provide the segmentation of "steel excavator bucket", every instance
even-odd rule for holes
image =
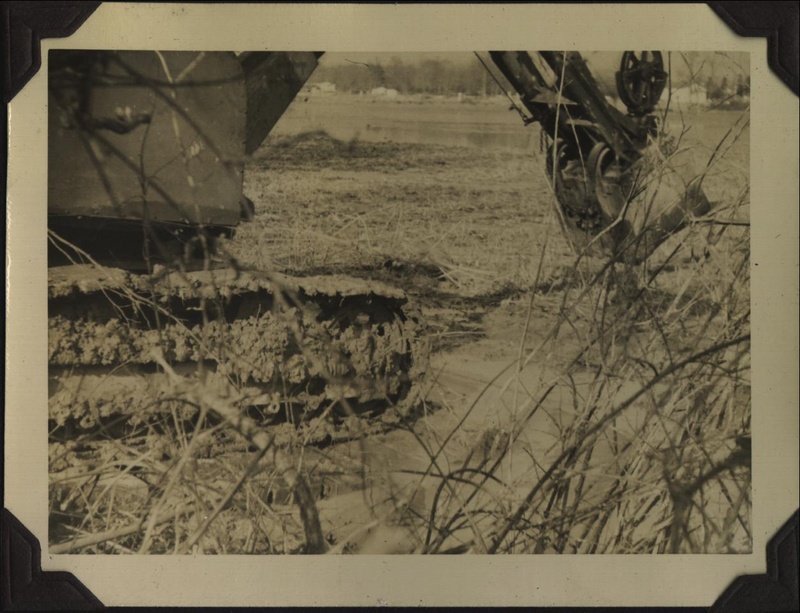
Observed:
[[[247,119],[245,151],[248,155],[254,152],[262,143],[316,68],[318,59],[323,53],[297,52],[278,53],[268,52],[249,52],[238,56],[245,72],[247,95]]]
[[[201,226],[212,235],[229,234],[243,217],[242,173],[246,157],[259,147],[316,67],[318,54],[266,52],[236,54],[231,52],[55,51],[50,53],[49,111],[48,226],[76,245],[125,266],[142,259],[142,223],[146,223],[156,239],[164,243],[189,240]]]

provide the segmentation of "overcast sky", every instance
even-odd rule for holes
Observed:
[[[709,76],[720,79],[724,76],[735,79],[737,74],[749,74],[749,54],[742,52],[725,53],[721,52],[690,52],[684,53],[672,52],[673,82],[678,85],[689,77],[691,68],[692,72],[699,70],[701,83]],[[387,64],[395,55],[407,63],[415,63],[427,58],[446,60],[459,64],[478,61],[472,52],[328,52],[321,59],[321,65],[334,65],[355,62],[370,64],[378,63]],[[613,74],[618,68],[621,52],[582,52],[601,72]],[[665,59],[667,63],[667,54],[663,51]]]
[[[400,57],[404,62],[415,63],[427,58],[447,60],[457,63],[465,63],[477,61],[472,52],[385,52],[381,53],[371,52],[328,52],[320,60],[320,65],[335,65],[349,62],[386,64],[395,56]]]

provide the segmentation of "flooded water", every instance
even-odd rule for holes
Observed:
[[[357,140],[372,142],[386,141],[400,143],[411,143],[529,151],[539,147],[540,130],[537,124],[525,126],[517,112],[511,108],[511,102],[504,98],[473,99],[468,98],[461,102],[456,99],[421,99],[390,100],[354,95],[310,95],[296,99],[272,131],[273,136],[290,136],[312,131],[323,130],[333,137],[344,141]],[[686,144],[694,145],[701,144],[711,151],[741,117],[743,112],[713,110],[679,114],[671,112],[667,124],[669,129],[680,132],[683,123],[692,126],[685,139]],[[738,163],[745,164],[749,147],[749,133],[745,132],[744,137],[735,143],[733,153]]]
[[[539,131],[537,126],[524,127],[520,116],[513,110],[509,110],[510,101],[495,99],[475,102],[459,102],[455,100],[432,100],[398,101],[373,99],[357,96],[335,96],[298,97],[271,132],[275,136],[289,136],[322,129],[335,138],[346,141],[354,139],[372,142],[387,141],[399,143],[410,143],[520,150],[528,150],[538,145]]]

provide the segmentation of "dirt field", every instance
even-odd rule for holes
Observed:
[[[565,283],[564,272],[572,269],[576,258],[560,231],[555,214],[555,201],[545,177],[543,153],[539,152],[539,127],[527,127],[497,99],[479,105],[437,100],[408,102],[377,101],[349,95],[295,102],[245,172],[245,193],[256,203],[256,221],[242,226],[229,248],[246,265],[303,275],[336,271],[389,281],[407,291],[438,325],[430,331],[437,346],[460,344],[481,333],[479,321],[488,309],[512,302],[533,287],[552,296]],[[749,133],[746,129],[705,179],[704,188],[712,202],[733,202],[747,192]],[[691,127],[683,141],[701,158],[710,154],[739,117],[739,113],[713,112],[683,119]],[[672,116],[669,123],[679,130],[682,119]],[[471,139],[476,145],[462,145]]]
[[[663,265],[656,282],[639,301],[639,307],[661,311],[631,318],[617,335],[628,358],[617,358],[620,372],[629,376],[598,393],[597,365],[582,351],[598,326],[596,295],[589,279],[603,262],[584,259],[579,266],[559,230],[535,128],[524,129],[516,116],[496,101],[480,106],[438,101],[425,105],[346,98],[308,100],[293,107],[246,171],[246,192],[256,204],[256,221],[242,229],[230,248],[244,263],[300,274],[334,272],[385,280],[403,288],[422,313],[435,356],[423,394],[433,413],[421,421],[415,434],[400,431],[326,452],[326,463],[346,459],[365,462],[368,488],[359,492],[364,483],[329,480],[327,497],[318,503],[325,529],[338,539],[369,524],[387,504],[396,510],[398,497],[426,510],[437,490],[432,478],[419,478],[430,471],[431,450],[443,445],[440,455],[450,469],[488,458],[550,381],[557,382],[499,470],[521,493],[536,479],[537,467],[558,454],[582,410],[578,405],[595,393],[607,394],[612,403],[636,389],[638,377],[628,359],[667,360],[666,353],[696,350],[697,335],[718,324],[708,315],[722,303],[705,275],[735,275],[726,262],[709,257],[708,231],[697,229],[664,246],[650,264],[651,271]],[[728,140],[704,185],[710,200],[739,206],[730,216],[747,219],[748,133],[746,127]],[[733,112],[714,112],[688,117],[670,116],[671,126],[691,125],[682,142],[705,161],[741,117]],[[643,430],[648,410],[643,404],[628,411],[613,430],[617,436],[634,441]],[[590,465],[604,466],[618,455],[618,442],[597,443]],[[734,542],[707,544],[708,550],[749,549],[746,529]],[[713,248],[722,251],[747,240],[738,227]],[[653,345],[652,335],[658,319],[678,328],[661,332],[670,339]],[[595,477],[582,486],[596,498],[611,495]],[[749,395],[732,379],[743,412],[749,415]],[[414,549],[413,540],[396,525],[398,548]],[[619,305],[604,312],[625,318],[631,314]],[[665,499],[651,496],[647,505],[664,505]],[[674,258],[667,257],[680,242],[686,243]],[[711,263],[697,273],[698,258]],[[553,550],[550,540],[540,550]],[[668,392],[660,402],[671,403]]]

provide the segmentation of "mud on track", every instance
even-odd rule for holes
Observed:
[[[49,292],[49,357],[51,388],[50,418],[58,427],[73,422],[85,430],[124,415],[137,424],[146,423],[149,416],[165,411],[160,401],[168,390],[153,394],[158,389],[155,353],[183,371],[208,369],[223,390],[226,378],[236,382],[242,406],[273,405],[277,396],[285,403],[303,405],[309,417],[324,400],[344,397],[360,403],[404,396],[414,378],[424,369],[428,349],[416,345],[416,318],[405,309],[406,299],[402,292],[387,285],[334,275],[298,278],[230,270],[172,273],[157,280],[115,269],[101,270],[79,265],[51,269]]]

